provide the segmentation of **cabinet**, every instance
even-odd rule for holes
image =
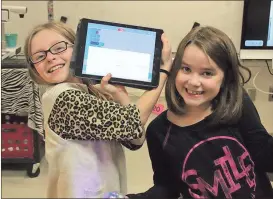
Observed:
[[[2,154],[2,164],[11,163],[25,163],[29,177],[35,177],[39,175],[40,171],[40,161],[44,154],[44,141],[43,120],[38,85],[33,82],[29,76],[25,60],[16,58],[14,59],[10,59],[2,60],[1,67],[1,138],[2,144],[1,148]]]

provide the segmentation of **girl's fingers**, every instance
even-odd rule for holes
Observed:
[[[109,80],[110,80],[112,75],[109,73],[107,75],[102,78],[101,82],[101,86],[104,87],[108,85]]]

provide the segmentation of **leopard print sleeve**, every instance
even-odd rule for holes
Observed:
[[[135,105],[122,106],[114,102],[101,100],[87,93],[77,90],[71,89],[63,92],[58,96],[53,106],[53,108],[49,116],[48,124],[51,130],[52,130],[57,134],[64,139],[83,140],[110,140],[127,141],[140,138],[142,136],[143,130],[141,126],[140,113]]]

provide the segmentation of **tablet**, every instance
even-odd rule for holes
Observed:
[[[92,80],[99,81],[110,72],[112,76],[110,83],[114,84],[118,84],[130,87],[149,90],[157,87],[159,82],[159,73],[161,57],[162,44],[161,37],[163,30],[153,28],[102,21],[83,18],[80,21],[77,28],[76,37],[71,64],[76,77],[87,78]]]

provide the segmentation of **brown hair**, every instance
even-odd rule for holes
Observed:
[[[56,22],[52,21],[54,22],[50,22],[42,24],[37,26],[30,32],[25,41],[24,49],[24,53],[27,61],[28,63],[28,69],[30,77],[38,84],[49,84],[46,82],[40,77],[32,63],[30,61],[29,57],[31,53],[31,43],[34,36],[41,31],[46,29],[55,31],[64,37],[68,40],[73,44],[74,44],[75,40],[75,33],[70,27],[65,24],[61,22]],[[91,85],[89,81],[85,80],[83,80],[83,81],[87,86],[90,91],[96,96],[103,99],[110,99],[109,95],[100,93],[98,89]]]
[[[245,68],[240,64],[236,50],[230,38],[226,34],[219,30],[210,26],[204,27],[199,26],[191,30],[183,39],[179,45],[177,51],[172,67],[170,76],[167,81],[165,89],[165,94],[167,103],[169,110],[179,115],[182,115],[186,113],[185,108],[185,102],[178,92],[175,85],[175,81],[177,74],[181,67],[182,58],[186,47],[190,44],[194,44],[198,47],[217,64],[224,73],[224,79],[220,90],[218,94],[212,102],[213,113],[211,116],[210,124],[217,124],[221,123],[226,124],[231,124],[238,121],[241,115],[242,109],[242,100],[243,90],[240,79],[244,82],[244,78],[240,72],[239,67]]]

